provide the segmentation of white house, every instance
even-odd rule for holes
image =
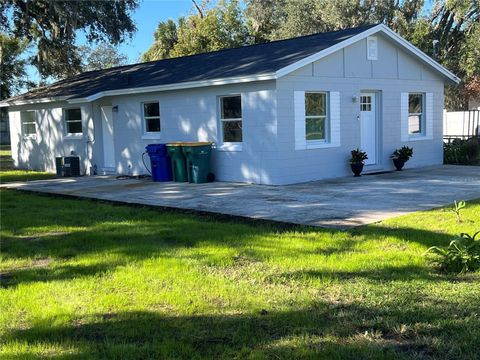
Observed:
[[[389,158],[394,149],[406,145],[414,148],[414,155],[407,167],[418,167],[442,163],[442,113],[445,82],[459,83],[457,77],[384,25],[372,25],[190,56],[84,73],[49,86],[3,101],[0,106],[8,106],[13,159],[16,166],[54,172],[56,156],[65,156],[73,151],[81,157],[83,173],[88,174],[95,164],[100,172],[141,174],[146,172],[140,157],[147,144],[177,141],[214,141],[212,164],[217,180],[273,184],[284,184],[351,175],[348,162],[350,150],[359,147],[369,153],[365,171],[391,170],[393,166]]]

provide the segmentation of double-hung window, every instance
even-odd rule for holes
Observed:
[[[327,93],[323,92],[305,92],[305,133],[307,141],[326,142],[328,141],[328,135],[329,127],[327,103]]]
[[[81,135],[82,133],[82,122],[81,109],[79,108],[69,108],[64,110],[65,121],[66,127],[66,131],[67,135]]]
[[[425,132],[424,95],[423,93],[408,93],[408,134],[413,135],[424,135]]]
[[[159,102],[143,102],[143,114],[145,130],[146,133],[159,133],[161,130],[160,117]]]
[[[230,96],[224,96],[220,97],[220,117],[222,129],[222,135],[223,143],[240,143],[243,141],[242,126],[242,116],[241,95],[234,95]]]
[[[24,136],[28,136],[35,135],[36,133],[36,111],[22,111],[21,114],[22,133]]]

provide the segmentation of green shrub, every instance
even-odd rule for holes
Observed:
[[[480,164],[480,147],[479,140],[476,136],[466,140],[456,139],[449,143],[444,143],[444,164],[452,164],[473,165]]]
[[[480,268],[480,239],[476,239],[477,235],[480,234],[480,230],[471,236],[469,234],[463,233],[458,237],[451,241],[447,247],[439,247],[437,246],[431,247],[426,251],[424,255],[428,255],[430,254],[437,255],[433,261],[439,266],[441,270],[451,273],[463,273],[475,271]]]

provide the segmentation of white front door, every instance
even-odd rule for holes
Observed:
[[[113,124],[112,106],[101,106],[102,122],[102,132],[104,160],[104,168],[110,170],[115,170],[115,155],[114,151]]]
[[[360,92],[360,111],[361,133],[361,150],[367,152],[368,158],[365,162],[366,165],[376,164],[377,162],[376,158],[377,154],[377,136],[376,113],[376,98],[375,93]]]

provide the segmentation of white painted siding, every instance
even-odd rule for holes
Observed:
[[[12,155],[15,165],[19,168],[30,169],[53,172],[55,171],[55,157],[68,155],[73,152],[79,155],[82,160],[81,169],[82,173],[88,172],[89,168],[89,164],[86,145],[88,132],[86,126],[88,119],[91,119],[90,109],[92,104],[84,104],[76,106],[81,108],[83,124],[83,132],[82,136],[74,138],[65,136],[65,128],[63,118],[62,107],[73,107],[65,103],[56,103],[18,106],[9,109],[10,126],[12,150]],[[26,110],[36,110],[37,135],[33,136],[25,137],[22,133],[20,113]]]
[[[362,90],[374,91],[377,95],[378,146],[378,164],[365,167],[367,171],[392,170],[393,166],[389,156],[397,148],[406,145],[414,148],[414,157],[408,162],[407,168],[443,163],[442,133],[443,79],[416,60],[400,50],[382,36],[378,36],[378,60],[367,61],[366,43],[361,41],[314,63],[313,68],[313,75],[307,76],[311,70],[308,66],[278,80],[277,85],[278,142],[283,151],[269,154],[269,161],[276,162],[278,171],[271,175],[276,184],[283,184],[352,175],[347,161],[351,150],[360,145],[359,103],[352,101],[353,96],[358,97]],[[297,133],[292,120],[296,117],[292,109],[294,94],[304,91],[329,91],[331,95],[338,93],[341,112],[340,117],[340,146],[336,148],[322,148],[299,151],[294,150],[298,140],[289,134]],[[408,136],[408,129],[402,119],[408,119],[408,92],[422,92],[426,94],[427,127],[429,138],[422,141],[412,141]]]

